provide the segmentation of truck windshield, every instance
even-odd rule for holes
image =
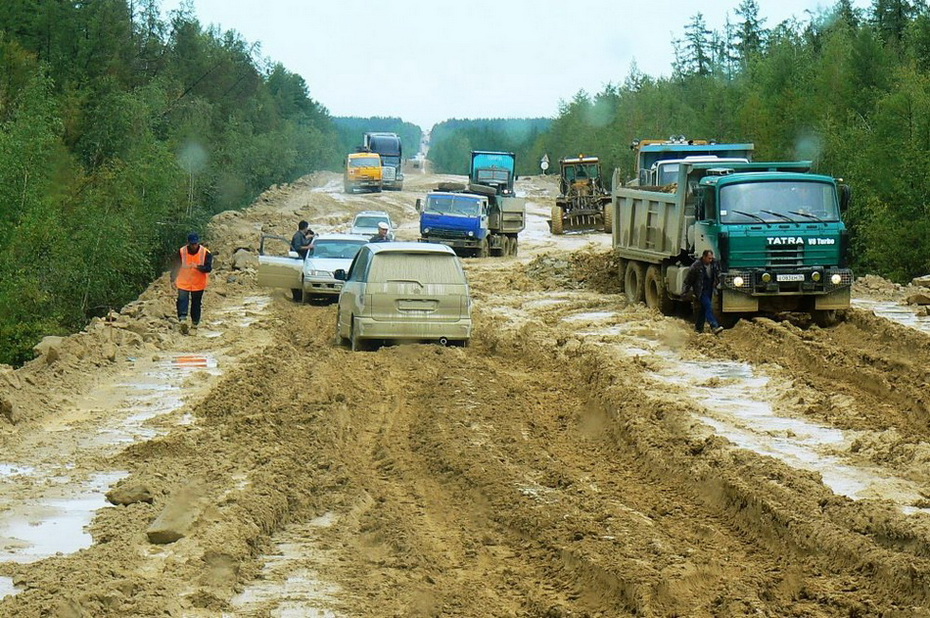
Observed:
[[[355,158],[349,159],[349,167],[381,167],[381,161],[379,157],[361,157],[359,158]]]
[[[567,166],[565,170],[565,175],[569,182],[572,182],[576,180],[582,180],[598,178],[598,164],[578,164],[576,165]]]
[[[831,183],[793,180],[791,181],[771,181],[738,183],[724,186],[720,189],[719,210],[721,223],[745,223],[762,219],[770,223],[790,221],[799,222],[822,221],[838,221],[839,217],[835,189]]]
[[[677,182],[678,178],[679,167],[679,163],[673,163],[669,164],[660,164],[658,167],[658,172],[655,184],[662,186]]]
[[[427,200],[426,211],[439,214],[452,214],[466,216],[476,216],[480,214],[480,200],[471,197],[461,196],[429,196]]]
[[[476,172],[478,182],[498,181],[503,182],[507,182],[510,173],[506,170],[481,169]]]

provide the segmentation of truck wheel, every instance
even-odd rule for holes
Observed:
[[[551,212],[551,231],[553,235],[563,235],[563,230],[562,209],[558,206],[553,206]]]
[[[518,254],[518,237],[515,236],[511,238],[511,255],[513,256],[517,256]]]
[[[624,279],[624,287],[627,298],[630,303],[638,303],[644,301],[645,264],[632,260],[627,263]]]
[[[612,218],[613,214],[610,202],[609,204],[605,204],[603,212],[603,230],[605,233],[612,234],[613,228],[613,223]]]
[[[644,290],[646,305],[657,310],[664,315],[673,315],[674,311],[674,301],[668,297],[666,283],[662,273],[661,266],[655,265],[650,265],[646,271],[645,280],[645,290]]]
[[[811,314],[813,322],[822,328],[827,328],[836,325],[838,321],[837,310],[813,310]]]
[[[477,257],[481,258],[485,258],[489,257],[490,253],[489,247],[489,243],[486,237],[481,243],[478,250]]]

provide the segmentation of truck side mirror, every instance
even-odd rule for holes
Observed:
[[[839,184],[838,187],[840,191],[840,212],[846,212],[848,208],[851,203],[852,195],[852,191],[850,186],[845,184]]]
[[[422,208],[422,206],[421,199],[417,198],[415,204],[415,208],[417,212],[421,212]]]

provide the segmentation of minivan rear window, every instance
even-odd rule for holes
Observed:
[[[369,273],[368,282],[411,281],[416,281],[424,284],[464,284],[464,277],[457,256],[449,254],[433,254],[418,252],[403,253],[399,252],[386,252],[375,255]]]

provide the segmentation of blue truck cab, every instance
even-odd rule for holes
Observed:
[[[489,227],[488,228],[489,208],[488,198],[482,195],[469,193],[437,191],[430,191],[420,206],[420,232],[422,240],[449,245],[452,249],[484,256],[488,253],[482,249],[488,245]]]

